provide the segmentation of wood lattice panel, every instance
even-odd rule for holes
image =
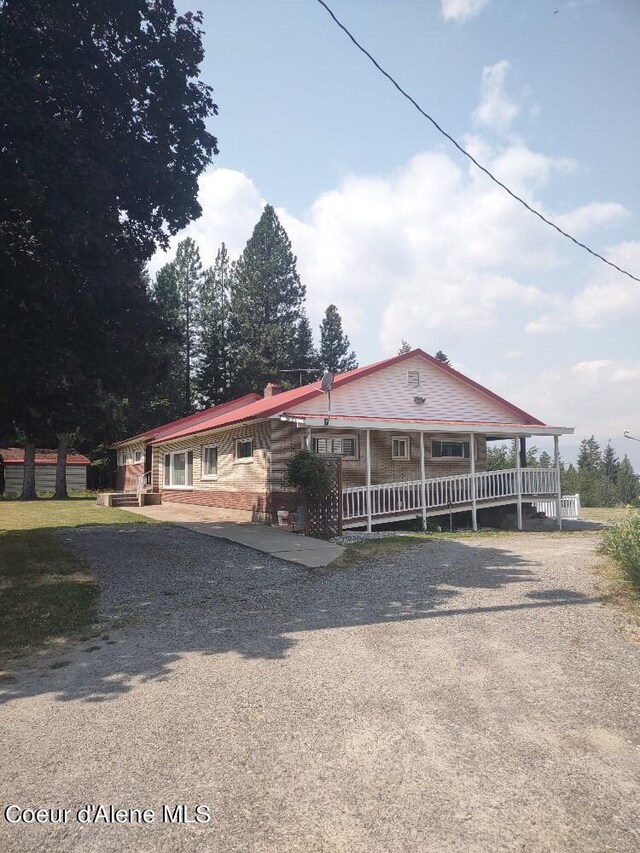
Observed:
[[[329,539],[342,533],[342,488],[341,461],[340,457],[328,456],[319,457],[329,472],[331,483],[329,493],[324,499],[308,499],[306,510],[306,534],[315,538]]]

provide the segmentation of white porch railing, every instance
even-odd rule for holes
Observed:
[[[146,491],[151,485],[152,479],[152,471],[148,471],[144,473],[137,476],[137,491],[138,493]]]
[[[371,485],[371,517],[395,514],[422,509],[422,480]],[[470,505],[473,499],[471,473],[451,476],[425,479],[426,510],[451,506]],[[475,497],[479,505],[504,498],[515,498],[518,494],[518,468],[504,470],[480,472],[475,474]],[[557,494],[557,478],[555,469],[520,469],[523,496]],[[343,489],[343,521],[367,517],[367,486]]]
[[[581,505],[579,493],[574,495],[563,495],[561,498],[561,518],[569,520],[578,520],[580,516]],[[556,499],[549,499],[532,502],[538,512],[544,512],[547,517],[556,517]]]

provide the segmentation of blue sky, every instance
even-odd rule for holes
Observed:
[[[308,311],[316,328],[328,302],[336,302],[361,364],[394,354],[403,339],[430,352],[445,349],[455,366],[549,423],[576,426],[578,438],[593,433],[604,440],[610,437],[640,465],[640,446],[621,438],[625,428],[640,434],[640,286],[586,255],[524,211],[472,167],[360,55],[315,0],[238,0],[235,4],[197,0],[204,14],[206,57],[201,78],[213,85],[221,114],[211,122],[221,153],[201,181],[202,217],[185,231],[198,241],[206,264],[224,239],[234,257],[241,251],[266,201],[274,205],[289,234],[308,293]],[[334,12],[428,112],[508,184],[582,240],[640,276],[640,192],[637,179],[640,73],[637,57],[640,3],[628,0],[332,0]]]

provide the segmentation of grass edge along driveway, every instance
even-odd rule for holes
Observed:
[[[148,519],[119,509],[97,507],[94,498],[72,498],[65,501],[42,499],[34,501],[0,500],[0,657],[2,661],[35,653],[50,644],[81,636],[98,623],[100,589],[95,577],[84,562],[62,546],[58,533],[63,529],[93,525],[154,523]]]

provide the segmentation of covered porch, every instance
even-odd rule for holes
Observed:
[[[559,476],[554,468],[515,468],[480,472],[405,482],[381,484],[342,489],[342,528],[358,527],[366,523],[369,530],[374,523],[402,520],[420,515],[425,521],[429,517],[455,512],[471,511],[473,529],[477,530],[479,509],[516,503],[519,530],[523,527],[522,503],[553,496],[553,509],[558,519]],[[559,526],[565,513],[560,505]]]
[[[344,476],[341,499],[342,528],[365,527],[370,532],[373,525],[421,517],[426,527],[426,518],[450,513],[470,512],[472,529],[478,530],[478,512],[486,508],[515,505],[517,530],[523,530],[523,504],[543,502],[547,513],[550,505],[560,530],[563,517],[570,517],[570,511],[563,503],[560,480],[559,436],[574,432],[571,428],[527,424],[451,423],[418,420],[395,422],[391,419],[324,417],[295,418],[296,425],[306,431],[306,447],[317,450],[323,436],[355,434],[359,436],[359,466],[364,476],[358,484],[349,483],[350,476]],[[414,466],[412,477],[387,479],[376,459],[375,447],[379,448],[381,433],[385,433],[392,447],[398,433],[409,434],[411,445],[416,447],[419,464]],[[552,436],[554,443],[554,459],[551,467],[527,467],[527,439],[533,436]],[[486,444],[488,440],[514,443],[515,467],[485,471]],[[458,469],[434,477],[433,442],[440,445],[463,444],[464,455],[446,461],[455,462]],[[348,470],[348,462],[342,466]]]

